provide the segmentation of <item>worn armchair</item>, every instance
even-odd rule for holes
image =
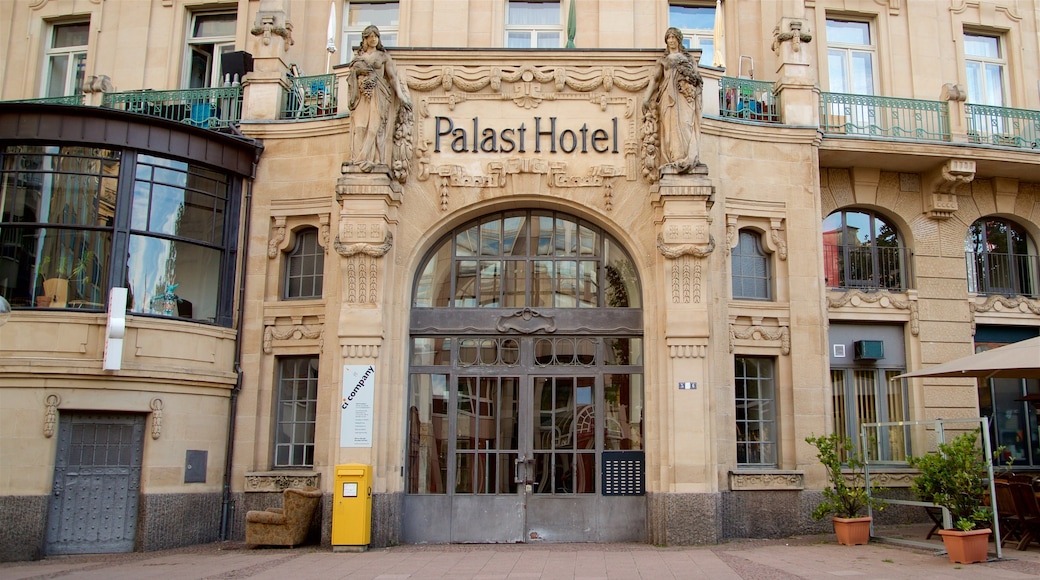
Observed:
[[[283,508],[269,508],[265,511],[253,510],[246,512],[246,544],[295,546],[303,543],[307,536],[313,515],[317,508],[322,496],[322,490],[312,487],[304,488],[288,488],[283,491]]]

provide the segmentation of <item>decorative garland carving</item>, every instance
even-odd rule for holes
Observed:
[[[496,329],[500,332],[514,331],[524,334],[532,334],[538,332],[554,333],[556,329],[556,325],[554,317],[546,316],[530,308],[525,308],[508,315],[500,317],[496,325]]]
[[[301,474],[271,473],[246,473],[244,487],[244,492],[283,492],[286,488],[311,487],[319,487],[320,474],[315,473]]]
[[[164,402],[159,398],[153,398],[150,403],[150,408],[152,411],[152,423],[151,436],[153,440],[157,440],[160,438],[162,429],[162,419],[164,406]]]
[[[788,326],[771,328],[767,328],[757,325],[748,327],[738,331],[734,325],[730,325],[730,332],[729,349],[730,353],[734,352],[736,340],[780,341],[781,354],[786,355],[790,355],[790,331]]]
[[[1033,300],[1023,296],[1018,296],[1013,298],[997,295],[992,295],[987,297],[981,305],[974,300],[969,300],[969,307],[971,330],[973,337],[976,330],[976,313],[1006,310],[1022,312],[1022,313],[1029,312],[1040,317],[1040,300]]]
[[[801,43],[808,43],[812,41],[812,35],[802,31],[803,22],[798,20],[791,20],[787,31],[781,32],[779,25],[774,28],[773,35],[774,39],[771,48],[774,53],[779,54],[781,45],[786,42],[791,42],[793,52],[800,52],[800,47]]]
[[[49,394],[45,400],[45,416],[43,430],[45,437],[50,438],[54,435],[57,424],[57,409],[60,404],[61,400],[60,396],[56,394]]]
[[[503,81],[508,83],[543,84],[553,83],[555,90],[560,92],[567,88],[580,93],[587,93],[601,88],[609,92],[616,86],[625,91],[636,93],[645,89],[649,81],[646,70],[641,67],[584,66],[580,67],[559,67],[549,66],[541,67],[526,63],[513,66],[494,67],[482,66],[475,67],[437,66],[417,66],[411,70],[407,80],[408,87],[416,91],[427,92],[439,87],[446,92],[456,89],[468,93],[474,93],[490,86],[496,92],[501,91]],[[514,93],[519,90],[520,97],[504,96],[522,107],[533,101],[540,102],[540,85],[536,89],[530,88],[519,89],[514,86]],[[547,94],[541,98],[554,98]]]
[[[657,247],[660,253],[665,257],[671,259],[675,259],[684,256],[691,256],[697,258],[704,258],[711,254],[715,248],[715,240],[710,233],[708,245],[692,244],[679,244],[665,243],[663,234],[659,233],[657,239]]]
[[[270,45],[273,35],[281,37],[285,40],[284,50],[288,51],[290,46],[295,45],[292,36],[293,25],[289,22],[285,22],[283,27],[276,25],[276,19],[274,15],[269,14],[260,16],[260,25],[252,28],[249,32],[254,36],[262,36],[262,43],[266,46]]]
[[[909,488],[914,479],[914,474],[901,472],[876,472],[872,469],[870,475],[872,485],[887,488]],[[848,486],[862,486],[862,477],[857,481],[856,477],[849,473],[842,476]]]
[[[799,490],[804,489],[804,474],[800,472],[735,472],[730,472],[730,486],[732,491],[751,490]]]
[[[898,297],[890,293],[886,289],[877,292],[865,293],[859,290],[849,290],[838,298],[828,297],[828,308],[839,308],[851,305],[857,307],[863,303],[878,304],[884,308],[892,308],[910,311],[910,327],[912,335],[918,336],[920,328],[919,313],[917,301]]]
[[[287,339],[300,340],[305,339],[312,340],[317,339],[319,344],[319,348],[323,348],[324,332],[324,326],[314,328],[304,325],[297,325],[279,328],[273,325],[269,325],[264,328],[263,343],[263,350],[265,354],[270,354],[273,349],[272,345],[274,340],[289,340]]]
[[[350,244],[345,244],[340,241],[338,236],[334,243],[334,247],[338,254],[348,258],[360,254],[376,258],[384,256],[393,246],[393,236],[391,232],[387,230],[384,240],[381,244],[358,243]]]

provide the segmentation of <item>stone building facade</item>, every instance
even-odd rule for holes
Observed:
[[[314,539],[330,542],[335,465],[358,463],[372,466],[373,546],[404,542],[635,541],[675,545],[826,530],[808,517],[826,480],[806,437],[836,430],[856,437],[864,424],[985,416],[1022,469],[1040,466],[1035,410],[1015,398],[1040,391],[1037,381],[890,380],[893,376],[1040,333],[1040,93],[1039,7],[1035,2],[823,0],[689,2],[452,0],[336,3],[330,52],[329,5],[311,1],[36,0],[0,5],[10,44],[0,71],[0,156],[4,191],[1,287],[14,312],[0,331],[0,511],[10,523],[0,544],[4,560],[73,552],[147,550],[244,536],[245,512],[276,504],[284,487],[312,485],[326,492]],[[675,164],[663,154],[675,130],[654,76],[670,79],[666,33],[677,27],[700,65],[677,99],[697,99],[696,135],[696,163]],[[879,429],[879,476],[892,488],[908,487],[904,456],[927,446],[922,429]],[[361,65],[353,52],[371,22],[388,50]],[[69,105],[40,100],[79,90],[83,97]]]

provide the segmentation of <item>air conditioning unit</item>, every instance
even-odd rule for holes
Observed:
[[[876,360],[884,358],[884,342],[879,340],[863,340],[854,342],[854,360]]]

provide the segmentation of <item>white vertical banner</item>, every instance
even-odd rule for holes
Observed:
[[[373,410],[375,375],[374,367],[370,365],[344,365],[341,408],[341,428],[340,447],[372,447],[373,419]]]

